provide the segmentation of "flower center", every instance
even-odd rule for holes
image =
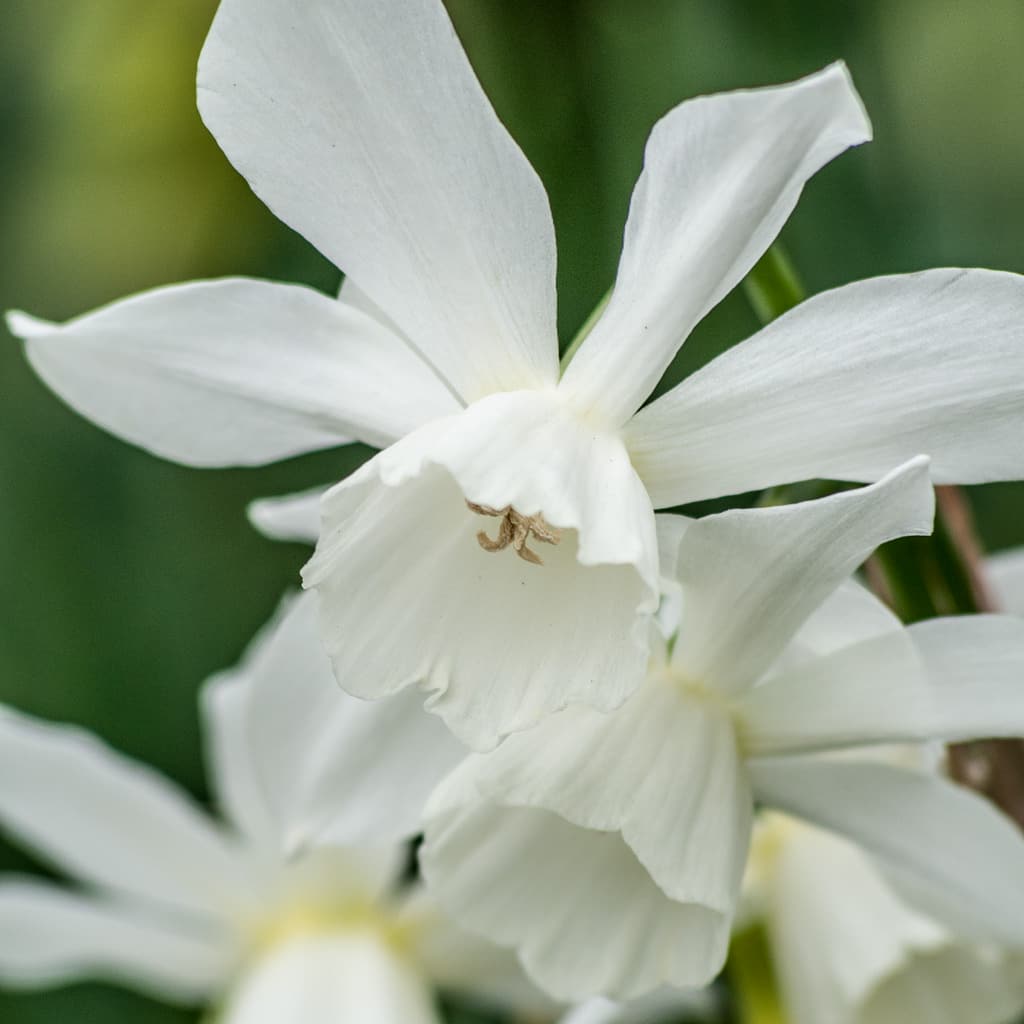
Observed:
[[[497,537],[493,539],[484,531],[480,531],[475,535],[480,547],[489,552],[496,552],[511,546],[522,559],[537,565],[543,565],[542,559],[526,543],[532,538],[547,544],[557,545],[561,538],[561,531],[547,523],[541,514],[527,517],[509,506],[499,509],[466,500],[467,507],[476,514],[500,518]]]

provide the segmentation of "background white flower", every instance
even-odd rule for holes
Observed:
[[[407,881],[409,846],[403,840],[416,830],[425,792],[461,752],[443,726],[409,697],[366,705],[339,692],[316,636],[315,613],[309,596],[289,602],[253,645],[239,668],[209,681],[202,695],[212,766],[211,779],[227,825],[207,817],[184,794],[150,769],[117,755],[87,733],[0,710],[0,822],[50,863],[82,883],[76,890],[24,876],[0,878],[0,982],[38,987],[92,976],[113,979],[176,1002],[210,1002],[226,1024],[278,1021],[436,1024],[435,987],[450,986],[497,1005],[547,1006],[525,981],[512,956],[460,931],[438,912],[419,885]]]
[[[790,811],[855,839],[888,864],[914,898],[966,936],[1024,944],[1024,839],[983,801],[946,783],[885,765],[837,762],[804,754],[888,741],[1014,734],[1024,726],[1024,622],[999,615],[942,620],[906,630],[865,590],[842,581],[886,538],[929,529],[932,501],[925,462],[919,459],[870,487],[795,506],[731,512],[691,522],[667,516],[660,523],[666,563],[682,588],[682,624],[669,652],[653,659],[647,682],[620,710],[606,715],[584,708],[567,709],[488,754],[471,756],[431,796],[421,864],[440,902],[467,926],[516,949],[533,978],[561,999],[595,993],[630,999],[663,983],[689,987],[710,982],[724,962],[747,854],[754,800]]]
[[[1018,949],[1014,957],[995,947],[968,944],[938,922],[913,908],[888,884],[882,871],[852,842],[788,816],[769,811],[756,822],[744,893],[766,928],[785,1008],[792,1024],[898,1024],[917,1020],[935,1024],[1010,1024],[1024,1009],[1024,961]]]

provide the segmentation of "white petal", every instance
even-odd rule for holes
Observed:
[[[969,940],[1024,946],[1024,839],[1014,824],[983,798],[934,776],[887,765],[809,757],[755,759],[748,762],[757,795],[761,801],[847,836],[874,856],[884,868],[887,878],[916,906]]]
[[[526,392],[491,396],[453,418],[427,427],[384,452],[328,494],[324,501],[324,529],[315,556],[304,572],[305,583],[321,592],[324,635],[340,685],[357,696],[380,698],[415,682],[432,692],[429,704],[468,745],[492,747],[502,735],[528,727],[550,712],[575,701],[608,708],[619,705],[641,680],[646,661],[648,617],[656,608],[658,583],[654,515],[617,438],[576,419],[552,396]],[[511,506],[526,516],[539,515],[563,532],[559,543],[534,545],[544,565],[529,564],[511,550],[484,552],[475,535],[482,530],[495,537],[500,519],[472,513],[465,499],[497,509]],[[361,581],[358,598],[352,596],[352,579]]]
[[[820,658],[809,658],[796,667],[777,672],[735,700],[733,707],[742,731],[744,750],[751,756],[819,751],[849,746],[921,740],[943,735],[941,696],[930,686],[917,652],[905,630],[859,642]]]
[[[247,724],[247,708],[251,691],[244,680],[231,673],[225,673],[206,681],[200,695],[209,777],[221,813],[244,837],[261,845],[274,845],[277,835],[277,823],[260,784]]]
[[[344,276],[338,291],[338,301],[354,308],[372,317],[381,323],[394,333],[405,338],[404,334],[384,312],[355,282],[351,276]]]
[[[368,316],[308,288],[242,279],[229,279],[167,287],[137,295],[58,326],[17,314],[8,315],[9,330],[26,341],[27,356],[37,373],[69,406],[109,431],[162,457],[197,466],[254,465],[358,439],[376,446],[385,445],[432,418],[458,409],[459,402],[405,343]]]
[[[321,501],[328,488],[318,487],[303,492],[279,497],[254,500],[248,507],[247,512],[251,524],[266,537],[275,540],[315,544],[319,537]]]
[[[891,609],[855,579],[848,579],[813,612],[798,632],[789,652],[791,663],[824,656],[865,641],[904,631],[903,624]]]
[[[678,550],[677,576],[684,589],[684,611],[680,633],[673,652],[674,663],[695,681],[734,694],[748,687],[767,670],[811,613],[882,543],[900,535],[930,533],[934,503],[926,459],[915,459],[874,485],[791,506],[731,511],[699,520],[690,525]]]
[[[363,1024],[442,1024],[429,987],[415,967],[377,935],[353,930],[299,937],[273,948],[240,979],[218,1019],[225,1024],[281,1024],[290,1020],[304,1024]]]
[[[659,555],[660,576],[674,581],[678,560],[678,554],[680,545],[688,527],[694,521],[689,517],[680,515],[663,513],[655,516],[656,532]]]
[[[935,482],[972,483],[1024,477],[1024,446],[1020,442],[1024,413],[1024,345],[1020,345],[1020,310],[1024,304],[1024,276],[984,270],[939,269],[911,275],[873,278],[818,295],[771,323],[754,337],[723,354],[639,413],[626,430],[631,456],[657,508],[816,477],[859,481],[877,479],[893,466],[920,452],[930,455]]]
[[[432,895],[421,885],[415,885],[405,896],[398,918],[398,928],[408,928],[412,939],[412,954],[436,987],[458,993],[461,998],[479,1005],[484,1009],[510,1011],[529,1018],[550,1019],[558,1005],[538,989],[529,979],[514,952],[462,929],[441,911]]]
[[[775,858],[768,925],[773,959],[792,1024],[906,1024],[919,1021],[931,1024],[1006,1024],[1024,1004],[1024,998],[999,954],[959,943],[944,928],[908,907],[899,899],[870,860],[852,844],[820,830],[796,826],[780,843]]]
[[[766,681],[742,698],[736,706],[744,722],[745,748],[750,755],[810,751],[839,746],[938,739],[957,741],[997,736],[1012,737],[1024,733],[1024,620],[1012,616],[976,615],[931,620],[914,625],[903,634],[893,633],[862,642]]]
[[[63,891],[51,885],[9,877],[0,882],[0,983],[8,986],[40,987],[98,978],[128,984],[163,999],[187,1002],[208,998],[221,985],[232,968],[235,951],[231,935],[203,931],[171,918],[160,919]]]
[[[882,980],[865,1002],[859,1024],[900,1024],[912,1020],[926,1020],[931,1024],[1008,1024],[1019,1019],[1024,1007],[1024,984],[1021,979],[1021,968],[1010,956],[991,948],[952,944],[946,948],[930,953],[919,954],[901,970]]]
[[[320,640],[315,594],[304,594],[285,603],[278,615],[252,646],[235,675],[248,689],[245,726],[256,774],[278,824],[280,839],[288,851],[315,843],[333,842],[348,846],[397,842],[419,831],[421,810],[433,787],[466,753],[438,719],[425,713],[414,691],[377,702],[364,702],[340,690]]]
[[[752,804],[728,719],[717,707],[680,694],[664,679],[654,679],[613,715],[582,708],[568,709],[526,733],[511,737],[491,754],[470,759],[443,783],[429,803],[421,864],[435,896],[455,918],[497,942],[515,946],[533,978],[556,998],[578,999],[594,992],[627,1000],[662,985],[694,986],[708,983],[722,967],[749,839]]]
[[[716,1001],[711,990],[679,990],[662,988],[643,998],[627,1003],[618,1003],[599,997],[591,999],[575,1008],[562,1018],[558,1024],[678,1024],[681,1018],[688,1020],[693,1016],[699,1019],[711,1018],[717,1019],[714,1009]]]
[[[994,590],[1000,610],[1019,616],[1024,617],[1024,548],[1016,548],[993,555],[985,559],[984,567],[988,581]]]
[[[197,912],[203,917],[248,904],[248,896],[236,854],[215,827],[174,785],[144,766],[121,757],[81,730],[41,722],[0,708],[0,821],[18,838],[46,858],[82,880],[118,892],[145,903]]]
[[[413,340],[468,402],[492,391],[554,383],[557,377],[554,231],[543,186],[487,102],[440,2],[425,0],[367,4],[362,0],[305,0],[299,13],[275,0],[227,0],[221,3],[199,62],[199,110],[224,151],[270,208],[358,282],[361,289]]]
[[[609,307],[566,370],[564,387],[620,424],[642,404],[695,324],[739,282],[773,241],[796,204],[805,181],[841,151],[870,139],[871,128],[844,64],[835,64],[819,73],[788,85],[701,97],[679,105],[655,126],[646,148],[644,168],[633,195],[617,279]]]

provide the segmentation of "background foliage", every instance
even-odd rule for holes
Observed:
[[[849,62],[876,127],[876,143],[843,157],[813,180],[782,238],[812,292],[868,275],[954,264],[1024,270],[1024,128],[1019,115],[1024,86],[1024,6],[1017,0],[838,0],[460,0],[448,0],[451,13],[491,98],[549,188],[560,244],[560,327],[566,341],[613,280],[627,202],[650,125],[675,102],[698,93],[793,79],[841,56]],[[261,470],[206,472],[181,469],[121,444],[70,413],[36,381],[7,337],[0,349],[0,699],[41,715],[78,722],[205,795],[194,694],[201,679],[231,662],[294,580],[306,551],[261,540],[244,522],[248,500],[337,478],[368,455],[364,448],[328,453]],[[263,208],[222,157],[194,111],[194,67],[215,0],[5,0],[0,45],[0,302],[58,320],[157,283],[240,273],[335,287],[338,273]],[[170,1024],[193,1017],[111,988],[89,985],[43,995],[0,994],[0,1019],[25,1024],[56,1022]],[[672,381],[757,327],[740,293],[710,316],[669,373]],[[973,489],[984,538],[993,549],[1024,542],[1024,484]],[[31,862],[0,840],[0,869],[31,869]]]

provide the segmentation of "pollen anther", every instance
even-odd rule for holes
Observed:
[[[475,535],[480,547],[489,552],[497,552],[511,545],[519,557],[533,564],[542,565],[542,560],[527,544],[531,537],[543,543],[558,544],[561,538],[561,531],[547,523],[541,514],[527,517],[508,505],[500,509],[467,501],[467,507],[475,514],[501,518],[497,536],[494,540],[481,530]]]

